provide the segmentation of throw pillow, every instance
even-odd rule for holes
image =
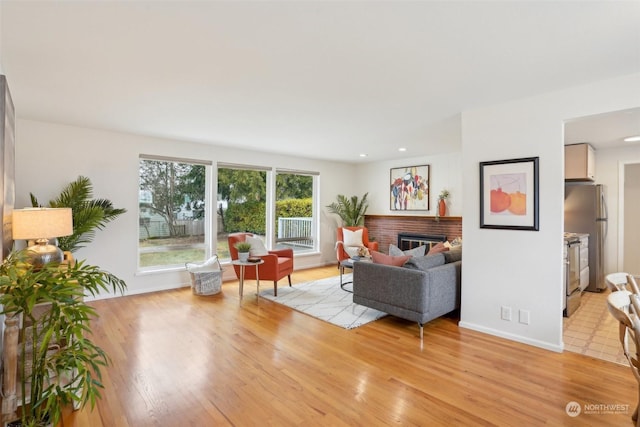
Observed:
[[[407,250],[402,250],[396,246],[390,243],[389,248],[389,255],[396,256],[404,255],[415,256],[425,256],[427,246],[423,245]]]
[[[362,238],[363,229],[359,229],[354,231],[344,228],[343,229],[343,242],[345,246],[354,246],[359,247],[364,246]]]
[[[247,236],[245,241],[251,244],[250,253],[250,257],[257,257],[261,256],[268,255],[268,251],[264,245],[261,239],[255,237]]]
[[[407,255],[397,256],[392,256],[384,254],[380,252],[375,251],[371,251],[372,260],[374,263],[386,265],[397,266],[402,266],[412,257]]]
[[[450,249],[442,242],[438,242],[436,245],[432,246],[428,252],[428,254],[433,254],[441,252],[447,251]]]
[[[406,268],[425,271],[431,268],[446,264],[444,254],[440,253],[436,254],[430,254],[426,256],[418,257],[411,257],[404,265]]]

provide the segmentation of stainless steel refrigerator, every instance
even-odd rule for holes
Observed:
[[[604,279],[604,243],[608,232],[607,211],[605,200],[605,189],[603,185],[590,183],[565,183],[564,218],[564,231],[575,233],[589,233],[588,249],[589,253],[589,284],[585,290],[593,292],[599,292],[607,288]]]

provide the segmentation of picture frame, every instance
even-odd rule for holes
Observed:
[[[3,168],[0,172],[0,191],[2,192],[0,198],[0,218],[2,218],[2,227],[1,232],[2,241],[1,256],[3,260],[7,257],[13,248],[12,219],[15,201],[15,111],[6,76],[0,74],[0,164]]]
[[[480,162],[480,228],[519,230],[539,231],[539,157]]]
[[[430,165],[413,166],[399,167],[390,169],[390,207],[391,211],[404,211],[429,210],[430,206],[429,201],[430,197],[429,185],[430,169]]]

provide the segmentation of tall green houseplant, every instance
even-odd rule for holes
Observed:
[[[368,193],[365,193],[360,200],[357,196],[352,196],[349,198],[341,194],[337,196],[337,200],[329,205],[327,207],[331,213],[337,214],[343,222],[343,226],[360,226],[364,225],[365,214],[368,208],[368,203],[367,201]]]
[[[56,199],[49,201],[49,207],[54,208],[68,207],[72,208],[73,226],[74,230],[72,235],[58,238],[58,246],[64,251],[74,252],[93,240],[95,236],[96,230],[102,229],[111,221],[127,211],[124,209],[114,208],[112,202],[106,199],[93,199],[93,185],[88,177],[79,176],[77,180],[68,184]],[[32,207],[42,207],[34,195],[30,192]]]
[[[124,292],[126,285],[124,281],[111,274],[96,267],[80,262],[65,264],[50,263],[37,267],[28,262],[27,249],[11,253],[0,265],[0,301],[2,312],[7,318],[3,353],[5,357],[5,372],[15,372],[16,379],[3,378],[13,382],[20,389],[5,390],[4,399],[15,406],[11,409],[15,415],[17,402],[21,400],[20,422],[23,427],[34,426],[57,425],[63,406],[71,404],[80,408],[88,403],[93,407],[102,387],[101,380],[101,368],[107,365],[109,360],[105,352],[91,341],[90,320],[97,316],[95,310],[84,302],[85,291],[95,296],[100,290],[110,290]]]

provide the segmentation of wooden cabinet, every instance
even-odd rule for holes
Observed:
[[[579,144],[567,145],[565,147],[565,180],[586,180],[595,181],[595,170],[594,149],[590,144],[584,143]]]

